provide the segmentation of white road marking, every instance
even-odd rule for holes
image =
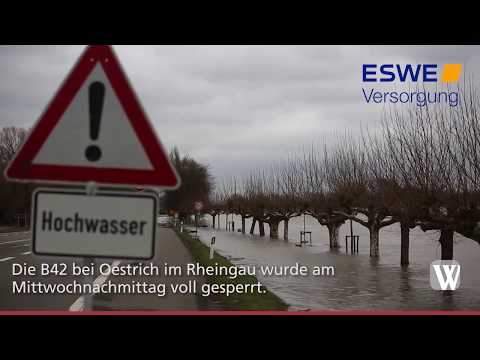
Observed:
[[[12,244],[15,243],[26,242],[30,241],[30,239],[27,239],[23,240],[19,240],[4,242],[0,242],[0,245]]]
[[[0,262],[4,262],[9,261],[15,259],[15,257],[8,257],[6,258],[0,259]]]
[[[31,232],[29,231],[25,231],[23,232],[4,233],[0,233],[0,237],[15,235],[21,234],[25,234]]]
[[[30,247],[30,244],[25,244],[27,245],[19,245],[10,247],[13,249],[15,248]]]
[[[84,309],[85,303],[85,295],[84,295],[80,297],[70,306],[69,311],[76,312],[81,311]],[[102,275],[97,278],[93,283],[95,285],[100,286],[105,283],[110,275],[110,274],[106,275]],[[116,261],[112,263],[112,267],[116,267],[120,265],[122,261]]]
[[[30,251],[22,253],[22,255],[29,255],[33,253]]]
[[[84,296],[81,296],[73,303],[69,310],[70,311],[75,312],[82,311],[84,307]]]

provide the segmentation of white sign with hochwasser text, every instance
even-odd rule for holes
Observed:
[[[38,189],[33,196],[33,227],[32,232],[33,252],[38,255],[56,256],[112,258],[149,260],[154,257],[154,245],[156,230],[156,218],[158,203],[157,197],[153,194],[146,193],[112,192],[100,192],[92,196],[80,191],[45,189]]]

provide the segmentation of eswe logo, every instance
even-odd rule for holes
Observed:
[[[431,263],[430,268],[430,284],[432,289],[445,291],[446,290],[455,290],[459,288],[460,284],[460,276],[461,266],[457,261],[453,260],[436,260]]]

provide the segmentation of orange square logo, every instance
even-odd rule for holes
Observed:
[[[441,78],[441,82],[446,83],[454,83],[459,81],[460,76],[462,69],[462,64],[445,64],[443,70]]]

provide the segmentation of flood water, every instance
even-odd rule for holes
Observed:
[[[349,222],[341,227],[339,241],[342,249],[334,251],[330,250],[328,232],[326,228],[319,225],[315,218],[305,216],[305,231],[311,231],[313,246],[305,245],[299,248],[294,244],[299,242],[300,233],[304,228],[304,217],[293,218],[289,224],[289,242],[283,241],[283,223],[279,228],[279,240],[269,239],[269,226],[265,223],[266,237],[258,237],[258,224],[255,236],[225,231],[225,216],[220,217],[221,230],[206,228],[200,230],[201,240],[208,244],[214,234],[216,238],[216,249],[222,255],[230,258],[233,263],[239,265],[282,265],[331,266],[335,267],[335,276],[279,277],[263,277],[258,273],[258,279],[269,289],[291,306],[314,310],[375,310],[480,310],[480,245],[457,234],[454,240],[454,258],[461,264],[461,285],[457,291],[436,291],[431,289],[429,281],[429,267],[431,262],[440,258],[439,232],[433,231],[425,233],[418,228],[411,231],[410,240],[410,265],[404,268],[400,267],[400,229],[398,224],[382,229],[380,233],[380,258],[375,260],[369,257],[369,234],[367,229],[357,224],[353,224],[354,234],[360,236],[359,253],[352,255],[345,252],[345,236],[350,234]],[[236,231],[241,227],[241,217],[234,216]],[[205,216],[206,222],[211,225],[212,216]],[[251,220],[246,221],[247,234],[250,228]]]

